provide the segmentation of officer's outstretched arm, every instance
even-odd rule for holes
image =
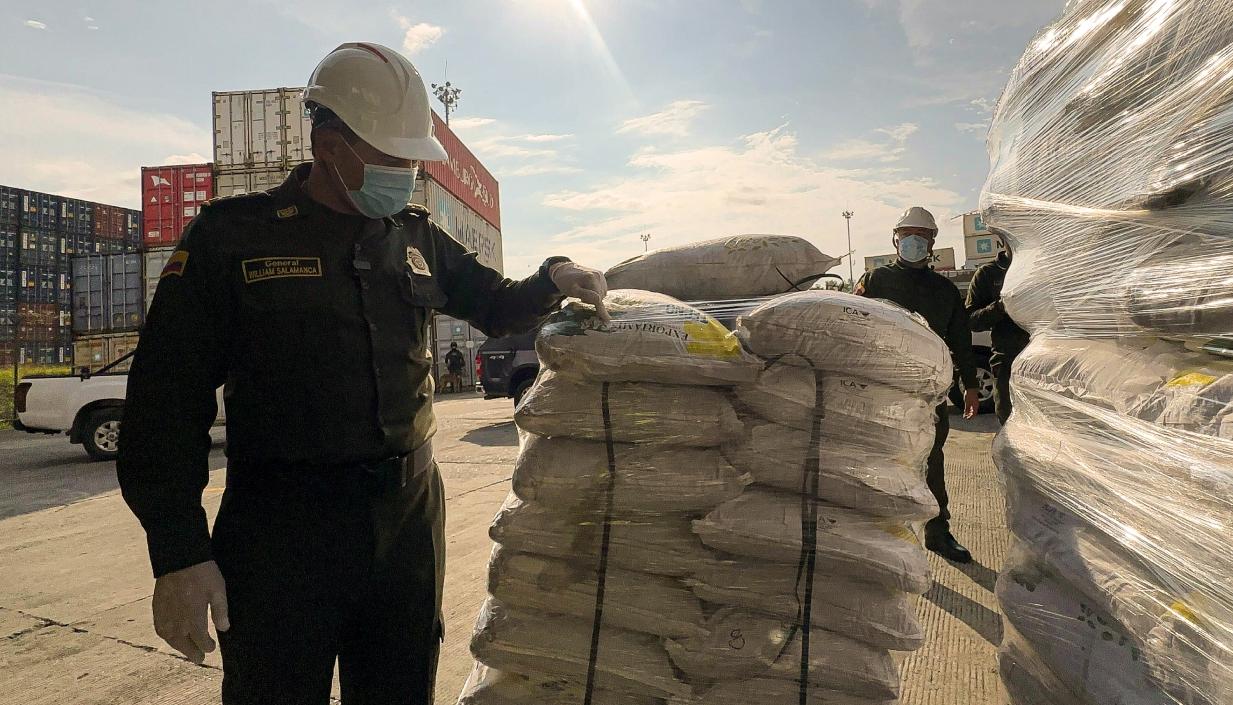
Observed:
[[[946,343],[952,354],[954,362],[957,367],[966,390],[975,390],[977,385],[975,354],[972,347],[972,334],[970,320],[959,292],[954,288],[952,312],[947,328]]]
[[[124,499],[144,527],[154,574],[158,577],[211,559],[209,532],[200,496],[208,481],[208,456],[211,446],[210,429],[217,415],[215,392],[225,379],[227,287],[210,226],[216,215],[207,208],[189,225],[178,247],[164,269],[131,366],[117,461],[118,478]]]
[[[438,266],[442,265],[441,282],[449,301],[441,310],[448,315],[468,321],[489,336],[497,337],[522,333],[532,330],[561,303],[562,296],[548,274],[549,267],[559,259],[550,259],[534,274],[520,281],[511,280],[479,262],[476,255],[433,224],[432,232],[436,247]]]

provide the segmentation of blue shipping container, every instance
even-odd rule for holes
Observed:
[[[25,226],[50,231],[55,231],[59,229],[61,202],[61,197],[37,192],[24,192],[22,196],[22,204],[21,223]]]
[[[6,186],[0,186],[0,223],[15,223],[19,221],[21,216],[24,190]]]
[[[65,232],[73,234],[93,234],[93,203],[79,199],[65,198],[62,202],[60,217],[61,228]]]
[[[71,288],[73,323],[73,331],[78,334],[120,332],[137,330],[144,318],[142,263],[141,254],[124,254],[79,256],[72,259],[72,278],[65,288]]]

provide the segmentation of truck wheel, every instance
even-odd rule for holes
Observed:
[[[522,379],[515,387],[512,393],[515,407],[517,407],[521,402],[526,393],[531,387],[534,381],[533,379]]]
[[[117,457],[119,448],[118,442],[121,419],[121,408],[107,408],[93,413],[85,424],[83,445],[88,455],[95,460],[106,461],[113,460]]]
[[[983,414],[992,413],[995,408],[994,394],[996,383],[996,379],[991,370],[990,360],[988,354],[977,351],[976,362],[977,389],[980,402],[979,413]],[[948,394],[951,404],[962,411],[963,405],[963,399],[962,384],[957,379]]]

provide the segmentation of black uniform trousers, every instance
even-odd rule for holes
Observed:
[[[992,366],[992,371],[995,377],[995,412],[1000,424],[1005,425],[1012,411],[1012,404],[1010,396],[1010,381],[1013,359]]]
[[[940,508],[940,514],[926,523],[926,531],[929,536],[942,535],[949,532],[949,521],[951,517],[948,506],[949,501],[945,478],[945,458],[943,448],[949,433],[949,408],[946,402],[936,408],[937,423],[935,427],[935,442],[928,459],[926,481]]]
[[[342,700],[347,705],[394,704],[431,705],[442,631],[440,605],[444,568],[444,491],[435,461],[418,471],[408,468],[404,487],[397,480],[374,482],[361,467],[300,471],[237,467],[231,469],[212,537],[213,552],[226,583],[231,629],[219,635],[224,673],[222,692],[223,705],[326,705],[337,660]]]

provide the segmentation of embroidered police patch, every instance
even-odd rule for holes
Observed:
[[[406,263],[413,273],[426,276],[431,276],[431,272],[426,260],[416,247],[408,246]]]
[[[301,277],[323,277],[320,258],[292,257],[269,257],[245,260],[242,263],[245,283],[250,284],[271,279]]]

